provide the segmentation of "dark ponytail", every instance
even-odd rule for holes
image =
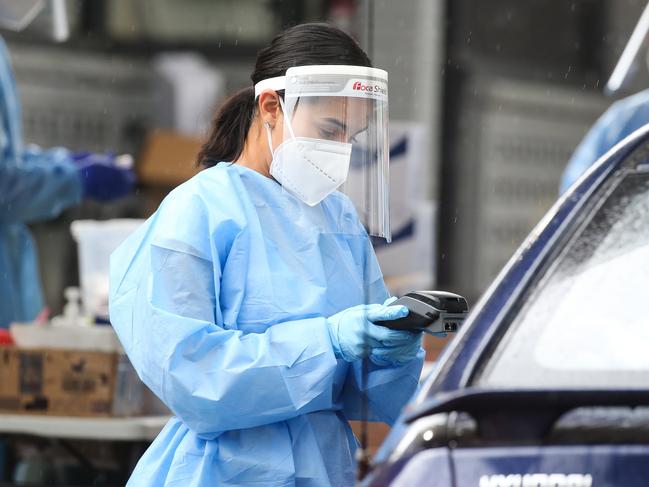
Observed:
[[[254,88],[252,86],[240,90],[228,98],[219,109],[213,121],[209,136],[197,156],[197,165],[212,166],[221,161],[233,161],[238,158],[242,151],[245,141],[255,110]]]
[[[254,71],[251,76],[252,85],[239,91],[226,100],[217,113],[213,121],[208,138],[197,157],[197,164],[208,167],[213,166],[222,161],[234,162],[242,153],[247,135],[256,112],[256,106],[253,85],[262,80],[284,75],[287,69],[294,66],[313,65],[354,65],[371,66],[370,59],[353,38],[336,27],[322,23],[309,23],[295,26],[277,35],[270,44],[258,53]]]

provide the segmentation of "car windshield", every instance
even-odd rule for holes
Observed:
[[[527,298],[486,367],[476,380],[479,386],[502,388],[518,387],[543,388],[649,388],[649,173],[633,173],[626,176],[589,215]]]

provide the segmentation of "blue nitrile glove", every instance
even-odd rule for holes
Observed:
[[[114,200],[128,195],[133,189],[135,182],[135,175],[128,165],[124,166],[117,163],[117,158],[110,154],[80,153],[73,156],[74,161],[79,171],[82,181],[84,198],[92,199],[103,202]]]
[[[401,366],[415,359],[421,347],[422,332],[407,332],[410,336],[410,341],[403,345],[389,349],[383,349],[379,348],[371,351],[370,360],[375,364],[382,367],[395,366]]]
[[[360,305],[349,308],[338,313],[327,319],[329,333],[336,357],[341,358],[348,362],[352,362],[369,357],[376,351],[381,350],[383,359],[388,360],[396,359],[390,354],[393,350],[398,356],[402,351],[401,347],[408,345],[412,342],[413,336],[412,332],[394,330],[374,324],[373,321],[383,321],[399,319],[408,315],[409,310],[403,306],[388,306],[394,299],[390,299],[383,304]]]

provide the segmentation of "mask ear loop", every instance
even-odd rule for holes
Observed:
[[[282,111],[284,115],[284,121],[288,128],[291,136],[294,140],[296,138],[293,131],[291,124],[287,117],[286,112],[285,106],[283,100],[281,96],[279,96],[279,100]],[[270,124],[268,122],[264,122],[264,126],[266,130],[267,134],[267,139],[271,156],[274,156],[274,151],[272,145],[272,137]]]
[[[274,157],[274,152],[272,144],[272,137],[270,128],[270,124],[268,122],[264,122],[264,126],[266,130],[267,134],[267,140],[269,148],[271,155],[271,157]]]
[[[285,107],[284,102],[281,96],[279,96],[280,105],[283,113],[284,115],[284,122],[288,128],[291,136],[291,138],[295,139],[296,138],[294,133],[289,119]]]

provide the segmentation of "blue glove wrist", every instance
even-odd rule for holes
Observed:
[[[352,362],[369,357],[380,351],[379,360],[391,363],[395,361],[409,361],[417,354],[420,335],[409,332],[393,330],[374,324],[374,321],[387,321],[401,318],[408,315],[408,309],[402,306],[393,306],[373,304],[371,305],[361,305],[346,309],[332,316],[326,320],[333,349],[336,357]],[[416,346],[411,345],[416,342]]]
[[[116,165],[114,156],[105,154],[81,153],[73,155],[73,160],[76,165],[80,175],[82,183],[84,197],[104,202],[114,200],[128,195],[133,189],[135,182],[135,175],[130,169]]]

